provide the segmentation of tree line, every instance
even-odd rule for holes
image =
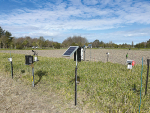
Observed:
[[[104,43],[103,41],[99,41],[97,38],[94,42],[91,42],[93,48],[133,48],[134,46],[134,44],[132,40],[132,44],[122,43],[124,44],[116,44],[111,41],[107,42],[109,43]]]
[[[134,46],[137,48],[150,48],[150,38],[148,41],[139,43]]]
[[[134,48],[132,47],[139,48],[150,48],[150,39],[146,42],[142,42],[135,45],[134,46],[133,40],[131,44],[124,43],[122,44],[116,44],[111,41],[107,43],[102,42],[104,41],[100,41],[97,39],[94,41],[89,43],[87,39],[85,37],[77,36],[69,37],[65,39],[62,43],[54,42],[49,40],[45,40],[43,36],[41,36],[38,38],[32,38],[29,36],[22,37],[16,38],[17,37],[12,37],[12,34],[8,31],[3,30],[0,26],[0,48],[8,48],[21,49],[25,49],[29,47],[36,47],[36,46],[40,48],[58,48],[56,49],[62,48],[66,48],[70,46],[88,46],[88,44],[92,44],[92,47],[95,48]]]
[[[29,36],[22,37],[16,38],[11,36],[13,35],[9,32],[4,30],[0,27],[0,48],[8,48],[21,49],[25,49],[29,47],[36,47],[36,46],[40,48],[57,48],[57,49],[61,48],[65,48],[71,46],[82,46],[86,44],[87,43],[88,43],[87,39],[83,37],[79,36],[68,37],[67,39],[66,39],[61,43],[51,41],[47,40],[45,40],[43,36],[41,36],[38,38],[32,38]]]
[[[3,30],[0,26],[0,48],[9,48],[12,44],[13,37],[10,37],[13,35],[8,31]]]
[[[13,35],[8,31],[3,30],[0,26],[0,48],[8,48],[21,49],[30,47],[37,46],[41,48],[50,47],[56,48],[60,48],[60,43],[47,40],[43,39],[45,38],[41,36],[38,38],[32,38],[29,36],[22,37],[16,38],[11,36]]]

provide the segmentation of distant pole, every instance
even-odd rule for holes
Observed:
[[[53,37],[52,39],[52,49],[53,47]]]
[[[77,104],[77,50],[76,52],[76,62],[75,75],[75,107]]]
[[[145,96],[147,94],[147,90],[148,80],[149,68],[149,63],[150,59],[147,59],[147,74],[146,83],[145,92]]]

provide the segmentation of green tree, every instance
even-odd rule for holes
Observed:
[[[29,42],[26,40],[25,39],[23,43],[22,43],[25,49],[26,47],[27,49],[27,46]]]
[[[42,48],[44,46],[45,40],[43,36],[40,36],[38,40],[38,45]]]
[[[6,36],[4,35],[2,36],[1,37],[1,41],[4,49],[5,48],[7,47],[7,42],[8,40]]]
[[[37,45],[35,41],[34,43],[33,41],[32,46],[36,46]]]
[[[88,40],[86,38],[79,36],[72,36],[74,37],[69,37],[62,42],[63,46],[67,47],[72,45],[73,44],[77,44],[78,46],[82,46],[86,44],[87,42],[88,44]]]
[[[98,48],[100,44],[99,40],[97,38],[92,44],[93,47]]]
[[[9,32],[4,30],[0,27],[0,49],[3,45],[3,48],[7,48],[11,46],[12,41],[13,37],[10,36],[13,35]]]
[[[116,48],[120,47],[116,44],[113,44],[114,49],[115,48]]]
[[[7,40],[6,43],[6,48],[10,47],[12,42],[13,37],[10,36],[13,35],[9,32],[7,31],[5,32],[6,40]]]
[[[99,42],[99,47],[103,47],[104,49],[104,42],[102,41]]]
[[[23,45],[21,43],[17,43],[16,48],[17,49],[23,49]]]
[[[4,36],[5,30],[3,30],[0,26],[0,39],[3,34]]]
[[[59,49],[60,49],[60,45],[61,47],[60,43],[56,42],[55,44],[54,42],[54,48]]]
[[[70,45],[73,46],[78,46],[78,44],[74,42]]]

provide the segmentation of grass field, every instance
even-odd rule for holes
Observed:
[[[85,62],[83,61],[78,63],[78,75],[80,79],[80,83],[78,85],[78,96],[77,105],[82,107],[84,109],[88,109],[92,112],[97,111],[118,113],[117,112],[123,113],[126,112],[130,113],[133,112],[138,112],[139,108],[140,99],[141,77],[141,70],[142,66],[138,65],[134,66],[132,70],[128,70],[126,65],[121,65],[121,64],[106,62],[108,63],[98,62]],[[75,67],[75,63],[72,59],[58,58],[39,57],[39,62],[34,62],[35,82],[35,87],[48,90],[47,87],[50,87],[52,91],[64,96],[66,100],[70,101],[74,101],[74,89]],[[20,80],[28,85],[32,85],[32,71],[30,66],[25,65],[25,55],[19,54],[12,54],[14,75],[14,80]],[[146,65],[144,65],[143,70],[143,80],[142,95],[141,112],[150,112],[150,86],[148,83],[148,92],[145,97],[145,83],[146,79],[147,69]],[[11,76],[10,63],[8,59],[11,55],[7,53],[0,53],[0,59],[2,59],[0,62],[0,66],[5,72]],[[133,91],[134,85],[135,85],[137,90]]]

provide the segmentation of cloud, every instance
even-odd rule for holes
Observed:
[[[133,40],[136,44],[137,43],[149,40],[150,34],[150,28],[143,28],[145,29],[130,30],[121,31],[117,31],[109,33],[100,33],[97,35],[96,33],[96,36],[98,36],[97,39],[99,39],[101,42],[101,40],[105,40],[107,42],[112,41],[116,43],[124,43],[122,42],[127,43],[131,43]],[[146,37],[147,38],[142,38],[142,37]]]
[[[72,5],[82,5],[81,2],[81,0],[68,0],[70,1]]]
[[[98,2],[98,0],[83,0],[83,3],[87,5],[96,5]]]
[[[112,0],[100,0],[100,3],[104,5],[111,4],[112,2]]]
[[[115,28],[115,29],[134,25],[135,23],[143,25],[149,25],[150,23],[150,3],[148,2],[133,2],[129,0],[127,3],[127,1],[115,0],[115,2],[112,1],[114,0],[83,0],[83,5],[81,1],[82,0],[71,0],[63,2],[62,0],[50,2],[42,2],[41,5],[40,5],[38,0],[31,1],[40,7],[42,7],[42,9],[39,8],[35,9],[23,8],[12,10],[12,12],[8,14],[2,13],[0,13],[0,26],[5,29],[7,29],[13,34],[18,37],[23,35],[24,36],[30,35],[34,37],[41,36],[52,37],[56,36],[57,37],[63,35],[64,37],[72,34],[73,35],[75,33],[68,34],[64,34],[69,30],[76,30],[78,29],[82,31],[88,31],[93,30],[91,31],[100,30],[106,30]],[[104,35],[105,39],[111,39],[117,37],[133,37],[150,36],[146,29],[146,32],[142,31],[134,32],[125,31],[112,33]],[[82,34],[83,36],[87,36],[90,40],[90,36],[93,35],[97,38],[100,34],[94,35],[96,34],[89,33],[91,34],[83,33]],[[23,1],[26,2],[28,1]],[[91,6],[86,6],[89,5]]]

